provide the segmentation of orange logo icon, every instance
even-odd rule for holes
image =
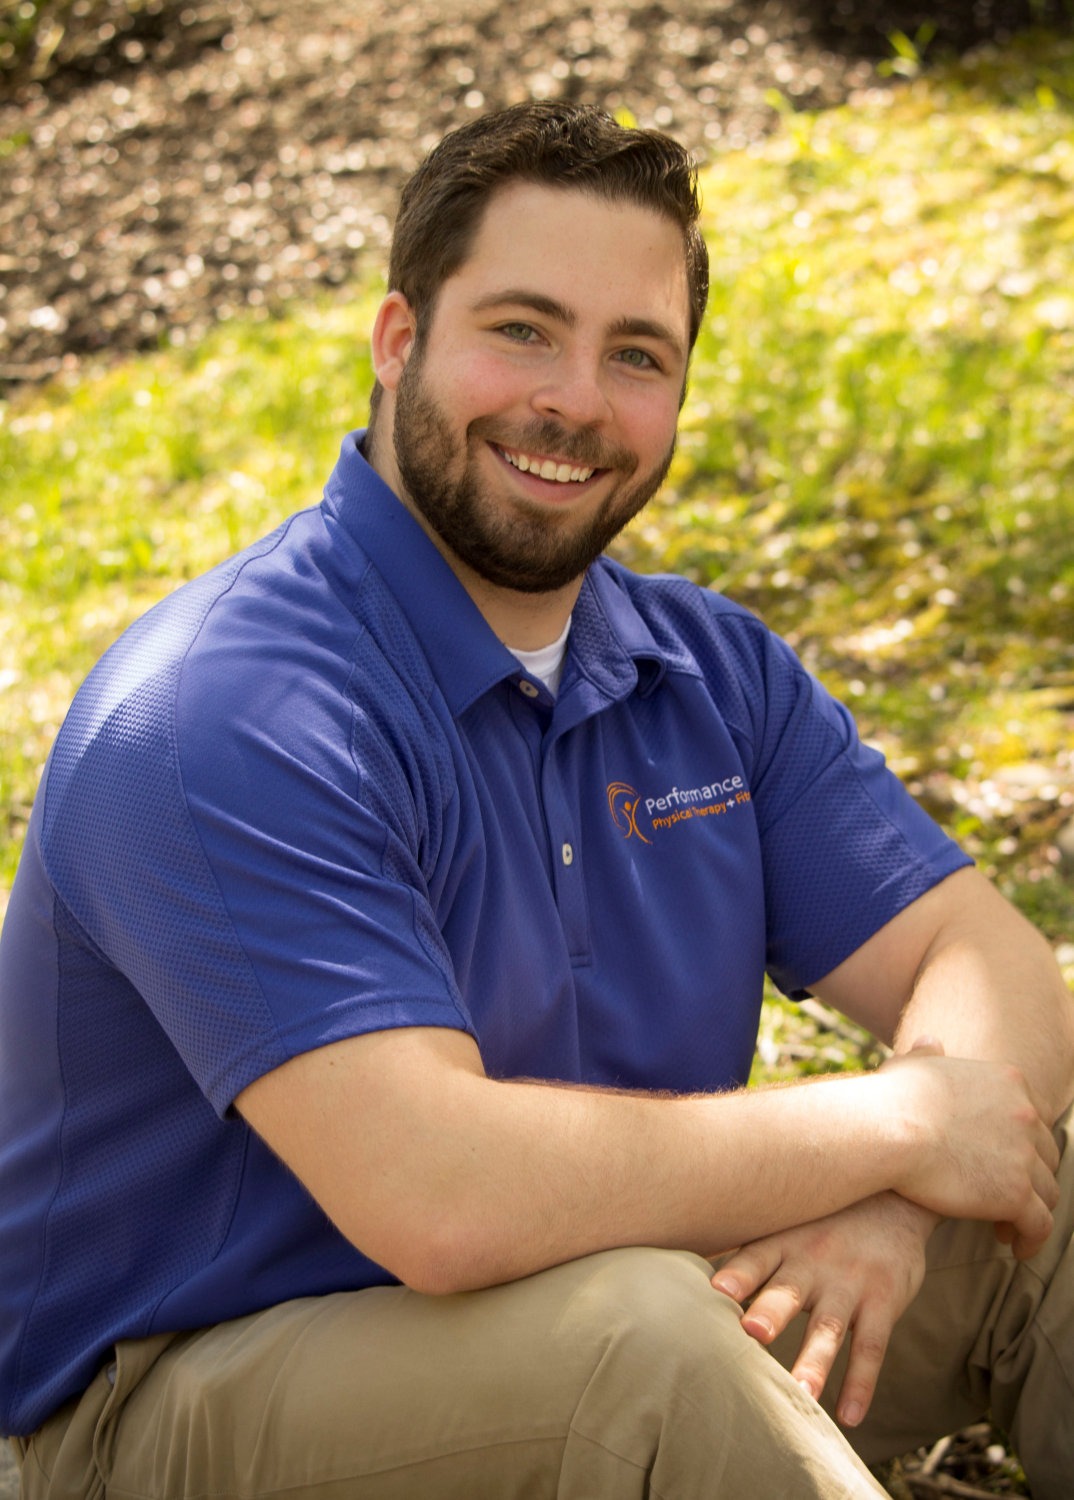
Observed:
[[[607,790],[608,805],[613,821],[625,838],[637,837],[641,841],[647,844],[651,843],[637,826],[636,817],[641,798],[634,788],[624,782],[613,782],[608,785]]]

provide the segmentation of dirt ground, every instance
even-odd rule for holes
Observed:
[[[245,307],[269,307],[313,288],[343,284],[370,254],[382,261],[399,182],[443,131],[476,112],[531,96],[563,96],[629,109],[640,122],[675,133],[701,156],[756,139],[778,118],[765,95],[775,88],[797,107],[817,108],[841,102],[856,90],[886,86],[877,69],[896,28],[914,34],[931,7],[892,0],[559,0],[403,0],[388,12],[373,0],[312,5],[286,0],[82,0],[83,19],[43,29],[40,48],[0,74],[0,384],[43,379],[85,357],[194,338],[211,321]],[[938,33],[926,55],[971,44],[1049,12],[1068,14],[1064,0],[943,0]]]

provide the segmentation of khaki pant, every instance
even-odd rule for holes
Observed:
[[[437,1299],[389,1287],[300,1300],[206,1330],[121,1344],[111,1368],[18,1448],[25,1499],[183,1500],[270,1497],[291,1500],[530,1500],[641,1500],[801,1500],[884,1495],[864,1465],[927,1443],[991,1411],[1015,1442],[1038,1500],[1071,1500],[1074,1482],[1074,1153],[1066,1153],[1057,1232],[1033,1262],[1018,1265],[984,1225],[947,1222],[931,1239],[927,1282],[896,1330],[874,1407],[851,1444],[775,1360],[739,1329],[737,1307],[709,1286],[709,1264],[689,1254],[640,1248],[604,1252],[505,1286]],[[777,1351],[785,1358],[798,1347],[792,1332]]]

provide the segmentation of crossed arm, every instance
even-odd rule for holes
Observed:
[[[708,1256],[742,1245],[717,1275],[717,1284],[741,1299],[754,1298],[745,1326],[767,1341],[803,1306],[814,1316],[795,1373],[819,1391],[838,1347],[837,1328],[854,1326],[855,1348],[840,1404],[845,1421],[867,1406],[886,1335],[912,1295],[915,1267],[938,1214],[994,1221],[1020,1254],[1029,1254],[1050,1232],[1058,1155],[1049,1128],[1074,1091],[1074,1008],[1044,941],[973,871],[956,874],[902,913],[817,987],[820,995],[894,1044],[899,1055],[875,1073],[725,1095],[676,1098],[488,1079],[473,1041],[457,1031],[420,1028],[374,1033],[300,1056],[246,1088],[236,1105],[356,1246],[418,1290],[443,1292],[503,1282],[600,1249],[635,1243],[690,1248]],[[877,1308],[869,1283],[883,1227],[898,1221],[905,1287]],[[856,1288],[853,1307],[832,1300],[849,1279]],[[941,1045],[909,1049],[924,1034]]]
[[[998,1062],[1017,1068],[1026,1084],[1027,1098],[1046,1123],[1052,1124],[1074,1095],[1074,1005],[1048,948],[1037,932],[975,871],[965,871],[949,879],[905,911],[816,987],[820,996],[905,1054],[923,1037],[931,1041],[921,1052]],[[924,1271],[924,1248],[939,1216],[913,1198],[888,1191],[852,1205],[840,1214],[753,1241],[722,1265],[713,1283],[741,1302],[753,1298],[742,1322],[764,1344],[776,1337],[800,1311],[810,1315],[793,1373],[819,1396],[844,1339],[851,1338],[850,1355],[837,1409],[842,1421],[855,1426],[867,1412],[892,1329],[919,1288]],[[1023,1259],[1038,1249],[1048,1224],[990,1213],[998,1234]],[[988,1090],[987,1074],[974,1082],[970,1084]],[[984,1101],[989,1108],[1000,1101],[989,1092]]]

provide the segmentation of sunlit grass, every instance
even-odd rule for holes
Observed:
[[[373,378],[365,339],[375,305],[375,288],[361,288],[347,299],[304,307],[279,320],[241,321],[221,327],[195,349],[162,351],[19,397],[3,409],[0,427],[0,612],[4,645],[0,668],[0,802],[6,818],[0,841],[0,888],[9,887],[39,770],[76,684],[119,632],[158,598],[262,534],[295,509],[316,502],[346,430],[362,423]]]

